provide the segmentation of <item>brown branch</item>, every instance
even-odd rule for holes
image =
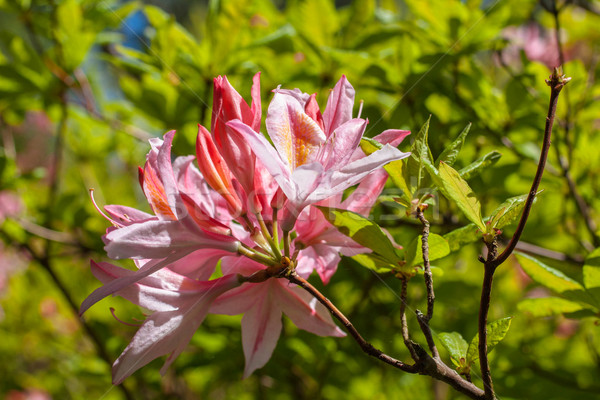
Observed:
[[[572,109],[568,91],[565,91],[565,99],[566,111],[564,129],[564,141],[567,148],[567,155],[566,159],[562,157],[559,147],[555,145],[556,154],[562,174],[566,181],[580,213],[584,220],[585,225],[591,236],[594,247],[600,247],[600,239],[597,234],[597,226],[590,213],[590,207],[578,191],[575,183],[570,173],[569,168],[572,158],[573,148],[573,144],[571,140],[571,121]],[[560,10],[557,5],[555,0],[552,5],[551,12],[554,18],[556,39],[556,45],[559,56],[559,60],[564,72],[565,57],[560,34],[560,22],[559,18]]]
[[[495,269],[507,259],[513,251],[523,231],[533,204],[534,199],[541,181],[546,163],[551,142],[552,129],[555,116],[557,103],[560,92],[570,79],[563,75],[559,75],[558,69],[555,69],[549,80],[546,81],[551,88],[551,92],[548,113],[546,118],[546,122],[542,147],[537,169],[531,188],[525,203],[522,215],[514,234],[507,246],[499,256],[493,260],[485,262],[490,265],[490,267]]]
[[[405,345],[409,351],[414,361],[418,359],[413,343],[410,339],[407,322],[406,313],[407,290],[408,282],[407,278],[403,277],[401,280],[402,284],[401,288],[400,297],[401,302],[400,306],[401,324],[401,328],[403,340]]]
[[[416,214],[417,217],[423,226],[421,244],[422,242],[422,249],[424,273],[424,278],[426,286],[427,296],[427,309],[425,315],[417,309],[416,313],[418,322],[427,342],[429,348],[434,358],[439,358],[439,353],[435,344],[429,324],[433,314],[435,298],[432,275],[429,258],[429,247],[428,240],[430,225],[426,218],[424,216],[422,207],[417,207]]]
[[[415,352],[418,359],[414,365],[409,365],[386,354],[372,345],[364,339],[344,314],[340,311],[322,294],[308,282],[297,274],[293,269],[283,276],[292,283],[297,284],[312,295],[331,312],[334,317],[343,324],[347,331],[358,344],[365,353],[405,372],[431,376],[435,379],[445,382],[458,391],[473,399],[480,400],[484,400],[484,391],[461,377],[457,372],[442,362],[441,360],[432,358],[424,349],[417,344],[414,344]]]
[[[487,319],[490,305],[493,282],[493,276],[496,268],[508,258],[515,248],[525,227],[536,194],[541,181],[546,163],[551,142],[552,128],[555,116],[558,97],[562,89],[570,79],[560,74],[556,67],[547,83],[551,88],[550,101],[546,121],[542,148],[535,176],[529,193],[524,206],[523,212],[516,230],[510,241],[502,253],[497,257],[497,242],[495,238],[487,243],[488,254],[484,264],[484,276],[480,303],[478,327],[479,339],[478,347],[480,365],[486,400],[491,400],[495,398],[487,353]]]
[[[492,242],[487,244],[488,251],[487,260],[484,265],[484,277],[483,281],[479,312],[478,329],[479,342],[478,344],[479,360],[485,394],[485,398],[491,400],[495,398],[488,356],[487,343],[487,321],[491,299],[491,295],[493,283],[493,276],[496,269],[492,264],[497,255],[497,243],[495,239]]]

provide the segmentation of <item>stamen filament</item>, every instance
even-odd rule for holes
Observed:
[[[238,248],[238,253],[247,257],[262,264],[269,266],[275,266],[280,264],[274,259],[256,251],[248,247],[242,243]]]
[[[275,242],[267,228],[263,218],[260,213],[255,213],[256,217],[262,232],[263,237],[267,240],[276,259],[281,259],[281,253],[279,247],[279,243]]]
[[[284,256],[289,258],[290,256],[290,232],[288,231],[283,231],[284,253],[286,255]]]

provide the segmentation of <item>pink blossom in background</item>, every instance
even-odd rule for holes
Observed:
[[[22,212],[24,207],[21,198],[16,194],[9,191],[5,190],[0,192],[0,223],[6,218],[18,216]]]
[[[504,62],[508,64],[518,63],[520,60],[519,51],[524,51],[526,58],[532,61],[541,63],[545,65],[551,70],[556,67],[560,66],[560,59],[555,32],[545,29],[534,23],[531,23],[523,26],[506,28],[503,32],[503,37],[508,40],[508,44],[506,48],[502,50],[501,56]],[[564,55],[565,61],[569,61],[572,57],[571,51],[567,50]]]

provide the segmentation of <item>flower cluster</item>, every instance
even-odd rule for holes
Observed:
[[[332,227],[312,204],[327,205],[368,215],[387,178],[383,164],[408,156],[395,148],[409,132],[389,129],[375,138],[384,146],[367,157],[358,147],[368,121],[359,117],[353,118],[354,90],[345,77],[341,78],[329,96],[325,110],[321,113],[315,97],[296,90],[276,89],[267,111],[266,128],[271,142],[261,132],[260,73],[254,76],[251,105],[247,104],[225,77],[215,78],[211,131],[199,125],[195,156],[171,158],[171,147],[175,132],[167,132],[162,139],[152,139],[144,167],[139,170],[140,183],[153,215],[125,206],[107,205],[103,214],[112,224],[103,238],[108,256],[114,259],[133,259],[138,270],[125,269],[105,262],[91,263],[93,273],[104,285],[93,292],[82,304],[81,313],[106,296],[114,294],[121,296],[151,312],[113,366],[113,382],[118,383],[158,356],[169,355],[161,373],[182,351],[208,313],[233,315],[242,314],[242,341],[246,362],[244,377],[263,366],[271,356],[282,329],[281,314],[285,313],[299,328],[324,336],[344,336],[343,332],[334,324],[328,311],[308,293],[279,277],[292,270],[306,278],[315,270],[326,284],[331,278],[342,255],[351,255],[368,251]],[[210,280],[219,261],[222,277]],[[359,185],[346,199],[342,198],[344,190]]]

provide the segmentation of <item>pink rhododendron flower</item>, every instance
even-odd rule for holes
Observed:
[[[162,373],[182,351],[209,312],[230,315],[242,313],[242,339],[246,361],[244,377],[263,366],[271,356],[280,334],[282,313],[286,315],[300,328],[319,335],[343,336],[324,306],[304,290],[279,277],[297,270],[306,276],[316,269],[326,283],[330,279],[342,254],[352,255],[365,250],[340,233],[310,207],[304,211],[308,219],[295,221],[306,205],[322,202],[368,215],[388,176],[380,167],[386,163],[407,156],[394,148],[408,132],[392,130],[379,135],[385,148],[367,156],[357,147],[368,121],[351,117],[355,91],[343,76],[336,86],[322,115],[314,97],[295,90],[277,90],[268,112],[267,126],[275,148],[260,134],[261,109],[258,73],[253,82],[251,107],[246,103],[224,77],[216,78],[211,132],[199,125],[195,156],[171,157],[171,147],[175,131],[166,132],[163,139],[152,139],[144,168],[140,168],[139,179],[152,213],[120,205],[107,205],[102,213],[112,224],[103,238],[108,256],[115,259],[133,258],[137,270],[129,270],[106,263],[92,263],[92,272],[103,284],[81,304],[81,313],[106,296],[116,293],[151,312],[114,365],[113,381],[119,383],[133,372],[159,356],[168,355]],[[343,190],[359,182],[357,190],[342,202]],[[220,260],[223,277],[211,279]],[[293,242],[289,233],[295,225],[297,235]]]
[[[298,215],[306,206],[340,193],[347,188],[360,182],[366,175],[391,161],[407,157],[409,153],[402,153],[389,144],[369,156],[352,161],[352,156],[357,148],[368,121],[361,118],[352,118],[352,110],[354,102],[354,89],[343,75],[329,97],[325,111],[321,115],[314,95],[310,96],[298,90],[288,90],[276,89],[274,97],[269,107],[266,121],[267,131],[275,147],[270,144],[267,139],[239,120],[230,121],[228,125],[247,140],[255,153],[276,181],[288,199],[288,203],[282,226],[284,231],[291,231]]]

